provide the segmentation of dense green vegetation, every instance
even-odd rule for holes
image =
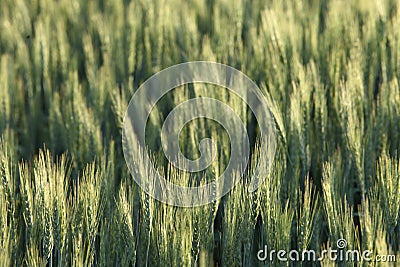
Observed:
[[[86,265],[117,266],[234,266],[289,265],[288,262],[260,262],[255,254],[266,245],[275,249],[314,249],[318,252],[327,247],[335,247],[339,238],[345,238],[350,249],[373,250],[374,254],[395,254],[400,261],[400,7],[396,0],[368,1],[310,0],[297,1],[229,0],[150,0],[98,1],[0,0],[0,266]],[[244,72],[259,85],[272,108],[278,136],[278,147],[273,167],[263,186],[253,194],[249,194],[244,185],[239,185],[221,200],[206,206],[191,209],[168,206],[151,199],[133,182],[123,157],[121,142],[122,122],[129,99],[142,82],[165,67],[192,60],[210,60],[230,65]],[[153,147],[157,163],[163,164],[162,150],[158,149],[157,128],[171,106],[191,97],[212,92],[211,87],[199,85],[175,89],[153,114],[148,144]],[[181,141],[188,155],[196,156],[198,140],[206,135],[221,138],[225,148],[229,141],[213,123],[206,127],[201,123],[188,126]],[[220,93],[216,97],[236,108],[251,129],[257,127],[238,100]],[[218,160],[209,171],[219,173],[228,159],[226,149],[219,149]],[[165,171],[177,183],[185,183],[186,176],[173,171]],[[333,262],[325,261],[318,264],[329,267]]]

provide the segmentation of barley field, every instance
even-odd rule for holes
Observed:
[[[133,0],[99,1],[0,0],[0,266],[400,266],[400,3],[396,0],[347,1],[337,0],[185,0]],[[130,99],[139,86],[155,73],[175,64],[198,60],[218,62],[234,67],[247,75],[261,88],[273,115],[277,138],[277,147],[272,168],[259,189],[249,194],[246,177],[224,197],[207,205],[193,208],[181,208],[162,203],[149,196],[134,182],[124,159],[121,138],[124,116]],[[160,148],[160,126],[172,107],[195,96],[206,95],[220,100],[231,106],[246,123],[252,146],[253,158],[260,158],[257,123],[240,100],[208,85],[183,86],[166,95],[152,113],[146,133],[154,164],[172,181],[185,185],[188,178],[181,172],[171,169]],[[338,245],[337,241],[345,239],[350,250],[371,250],[372,255],[393,255],[397,261],[385,262],[359,260],[350,262],[324,260],[320,262],[260,260],[257,255],[265,246],[277,250],[313,250],[318,253]],[[223,171],[229,159],[229,138],[219,126],[203,119],[186,125],[179,140],[186,156],[199,157],[198,144],[202,138],[211,136],[219,141],[216,161],[206,171],[210,177]]]

